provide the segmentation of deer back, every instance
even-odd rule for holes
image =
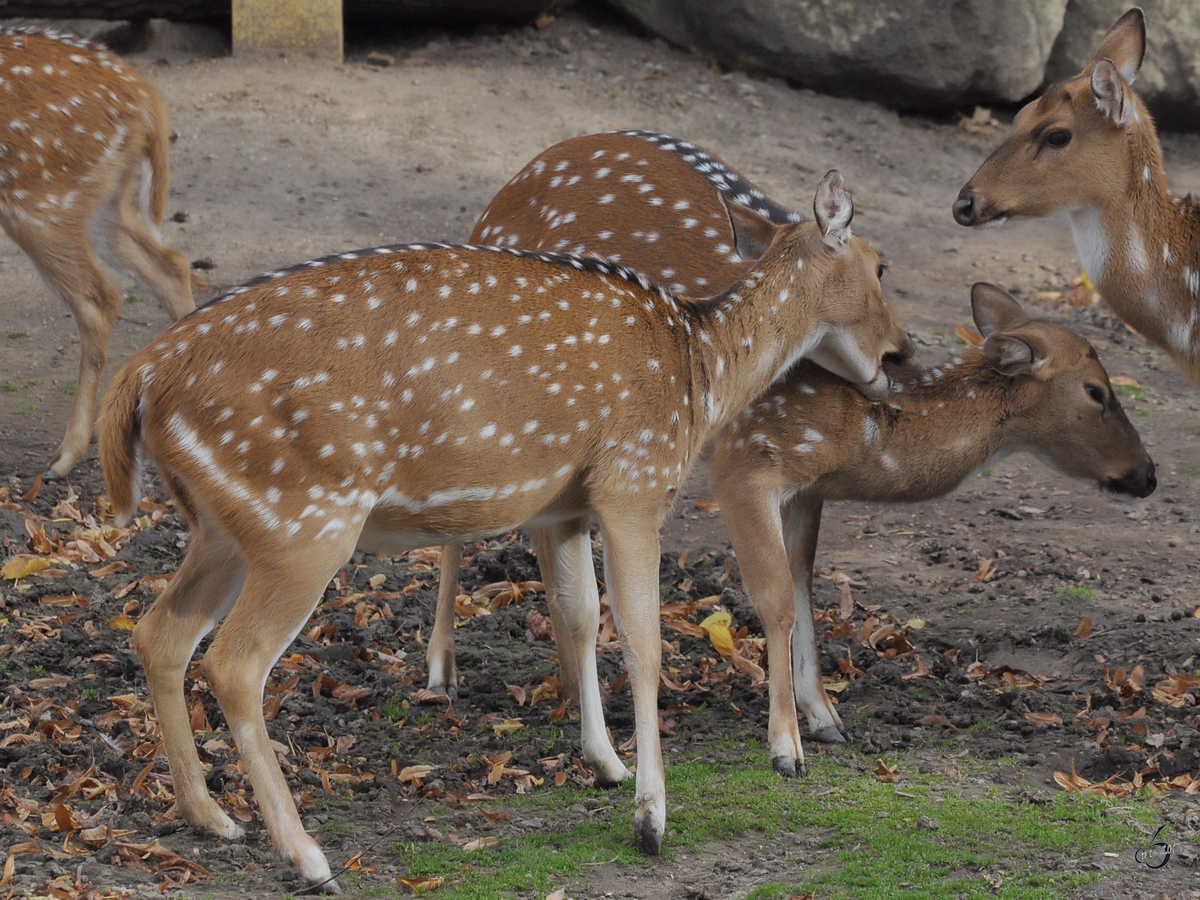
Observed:
[[[594,254],[647,274],[653,282],[668,285],[674,292],[699,297],[712,296],[747,274],[770,242],[769,222],[778,225],[803,221],[805,217],[774,202],[759,188],[715,156],[689,142],[650,130],[592,134],[565,140],[538,155],[501,189],[478,219],[469,241],[497,246]]]

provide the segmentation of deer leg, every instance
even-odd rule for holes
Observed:
[[[606,731],[596,663],[596,638],[599,625],[599,598],[595,572],[592,562],[589,519],[582,518],[540,529],[534,536],[554,627],[559,656],[565,678],[573,680],[581,711],[581,727],[584,761],[594,769],[596,785],[613,786],[627,779],[630,774],[612,747]],[[547,571],[551,572],[549,584],[545,582]]]
[[[786,552],[780,527],[776,494],[761,490],[740,490],[732,493],[723,490],[717,497],[739,564],[744,585],[763,622],[770,668],[768,743],[773,767],[779,774],[790,777],[807,773],[792,688],[791,649],[796,612],[791,583],[786,566]]]
[[[202,638],[225,616],[241,589],[245,566],[227,534],[210,535],[203,527],[194,529],[189,550],[175,577],[134,629],[133,642],[144,668],[171,771],[178,810],[185,821],[231,840],[242,836],[243,830],[223,812],[208,792],[197,751],[184,694],[184,679],[193,653]]]
[[[106,261],[134,277],[160,303],[175,321],[194,309],[190,267],[185,257],[177,251],[162,244],[156,227],[140,214],[136,206],[144,165],[142,160],[130,157],[117,190],[93,220],[93,232],[100,232]]]
[[[86,453],[91,439],[96,403],[110,335],[122,305],[121,297],[108,281],[87,244],[65,239],[64,228],[55,234],[42,236],[35,242],[21,239],[25,236],[12,235],[22,249],[30,256],[46,284],[72,311],[81,338],[79,375],[65,435],[43,476],[46,480],[56,480],[66,475]]]
[[[244,587],[202,662],[202,668],[221,707],[238,748],[275,850],[310,882],[338,890],[325,857],[314,840],[304,830],[269,737],[262,710],[263,690],[269,671],[306,622],[327,583],[353,551],[362,523],[361,519],[328,543],[308,543],[301,548],[271,548],[277,559],[269,566],[250,560]]]
[[[623,653],[633,699],[637,745],[634,834],[636,847],[642,852],[652,855],[660,854],[666,819],[664,770],[659,737],[658,686],[661,670],[661,640],[658,579],[659,559],[658,521],[635,518],[623,510],[611,520],[601,511],[600,521],[604,538],[606,583],[619,615]]]
[[[562,534],[549,528],[540,528],[530,531],[531,546],[538,561],[541,580],[545,589],[549,614],[553,628],[560,667],[560,677],[566,697],[581,703],[578,664],[573,643],[565,638],[570,627],[564,619],[559,592],[555,555],[564,549],[555,545],[554,536]]]
[[[840,717],[832,705],[821,681],[818,646],[813,619],[812,596],[813,568],[824,501],[796,497],[783,506],[782,517],[786,544],[789,548],[788,557],[792,577],[795,609],[795,626],[792,636],[791,655],[796,703],[807,717],[809,732],[815,740],[825,743],[845,743],[847,739]]]
[[[463,547],[462,543],[444,545],[441,549],[441,561],[439,573],[439,586],[433,626],[427,645],[426,654],[428,677],[427,688],[436,694],[457,698],[457,678],[454,641],[455,602]]]

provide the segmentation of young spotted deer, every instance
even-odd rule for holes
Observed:
[[[309,617],[326,584],[356,548],[394,554],[425,545],[476,539],[521,525],[583,531],[594,514],[604,534],[607,580],[619,613],[635,712],[637,748],[635,839],[640,850],[659,852],[666,812],[657,710],[660,651],[658,572],[658,526],[700,450],[714,433],[798,359],[819,346],[836,346],[855,382],[887,384],[880,360],[907,340],[882,298],[878,254],[848,230],[854,208],[833,171],[816,191],[817,221],[781,228],[751,274],[712,300],[687,306],[636,274],[596,259],[490,248],[410,245],[352,252],[263,276],[184,318],[122,369],[105,398],[100,431],[101,462],[114,507],[125,518],[136,508],[140,460],[151,461],[191,521],[192,541],[178,574],[133,632],[159,718],[180,812],[187,821],[231,838],[241,831],[207,792],[184,701],[183,682],[192,652],[206,633],[224,621],[200,665],[234,735],[276,850],[314,884],[330,879],[329,867],[315,841],[305,833],[272,749],[260,706],[266,674]],[[561,635],[581,646],[580,669],[594,669],[595,632],[590,621]],[[600,781],[618,781],[627,774],[606,741],[607,758],[592,761]],[[600,705],[595,679],[583,684],[585,704]]]
[[[154,88],[102,46],[54,31],[9,27],[0,30],[0,175],[0,226],[33,262],[46,284],[73,312],[81,339],[79,376],[66,433],[45,474],[49,479],[66,475],[87,451],[108,341],[123,300],[104,274],[97,257],[134,276],[176,320],[194,308],[188,263],[180,253],[161,244],[156,228],[161,222],[169,189],[169,131],[164,104]]]
[[[972,311],[985,342],[944,366],[928,369],[912,365],[888,366],[893,392],[886,404],[871,404],[846,384],[809,364],[798,368],[731,422],[713,442],[711,484],[738,558],[744,584],[764,624],[772,677],[794,685],[795,700],[807,717],[810,734],[825,742],[843,741],[842,725],[822,686],[812,611],[813,564],[823,505],[826,500],[909,502],[944,496],[991,460],[1016,450],[1030,451],[1070,476],[1092,480],[1109,494],[1146,497],[1156,488],[1153,463],[1111,389],[1106,373],[1089,342],[1058,324],[1027,318],[1017,303],[1001,288],[981,283],[972,287]],[[777,725],[794,709],[775,709],[772,691],[771,748],[776,767],[790,774],[787,754],[777,752]]]
[[[782,207],[719,158],[684,140],[650,130],[591,134],[565,140],[538,155],[502,188],[478,219],[468,242],[529,250],[563,251],[606,258],[647,275],[655,283],[668,284],[682,299],[715,295],[749,273],[778,226],[804,221],[803,215]],[[427,646],[428,688],[454,697],[458,686],[453,637],[454,607],[462,550],[461,544],[442,547],[437,611]],[[562,588],[580,593],[599,609],[587,532],[560,536],[579,550],[569,561],[551,533],[536,529],[530,534],[549,595]],[[561,675],[569,695],[579,698],[576,673],[566,664]],[[552,600],[548,605],[556,627],[559,605]],[[555,559],[561,557],[563,572],[555,572]]]
[[[1189,196],[1181,199],[1168,190],[1160,147],[1153,122],[1131,85],[1140,70],[1145,50],[1145,21],[1141,9],[1133,8],[1117,19],[1080,75],[1054,85],[1017,114],[1012,135],[997,148],[962,189],[952,208],[956,221],[965,226],[993,224],[1017,216],[1042,217],[1063,209],[1068,213],[1076,248],[1087,272],[1106,302],[1125,323],[1165,350],[1191,380],[1200,386],[1200,205]]]

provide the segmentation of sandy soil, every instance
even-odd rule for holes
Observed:
[[[902,622],[919,615],[929,625],[911,639],[934,670],[919,698],[901,676],[913,667],[835,639],[825,641],[828,670],[848,655],[872,676],[857,679],[839,701],[856,744],[833,752],[864,755],[928,746],[933,761],[944,727],[920,723],[931,714],[946,716],[963,748],[982,756],[1019,755],[1006,780],[1045,791],[1073,759],[1088,778],[1131,777],[1152,762],[1163,775],[1200,774],[1200,735],[1191,706],[1172,708],[1144,689],[1113,693],[1104,670],[1143,668],[1146,689],[1171,671],[1194,674],[1200,623],[1196,620],[1200,491],[1200,394],[1158,353],[1095,307],[1073,310],[1035,294],[1066,289],[1080,268],[1064,220],[1026,222],[974,233],[954,224],[949,204],[1004,129],[976,133],[955,121],[905,117],[870,103],[832,98],[710,69],[705,63],[610,23],[571,13],[547,27],[485,36],[427,35],[353,44],[343,67],[283,58],[264,61],[133,58],[168,100],[178,135],[165,239],[192,259],[212,262],[203,274],[219,286],[238,283],[267,269],[344,249],[411,240],[463,240],[495,190],[541,149],[570,136],[613,128],[650,128],[688,138],[721,156],[787,205],[807,211],[819,176],[836,165],[856,197],[855,232],[876,245],[890,265],[884,287],[930,363],[960,347],[954,326],[969,321],[969,284],[988,279],[1013,290],[1036,314],[1064,321],[1093,341],[1111,375],[1132,376],[1142,388],[1125,403],[1158,465],[1160,489],[1148,500],[1120,505],[1020,454],[999,463],[943,501],[912,507],[827,505],[818,567],[850,575],[856,600]],[[0,524],[8,554],[26,549],[25,515],[43,516],[48,531],[68,534],[75,523],[54,503],[76,488],[82,515],[102,488],[93,453],[65,484],[19,503],[61,437],[79,359],[75,327],[13,244],[0,242],[0,475],[14,491]],[[145,687],[125,633],[109,624],[129,600],[151,601],[152,581],[115,600],[113,591],[136,576],[175,569],[185,544],[182,523],[169,513],[120,551],[130,569],[98,580],[81,568],[20,594],[8,581],[2,588],[12,622],[0,632],[0,653],[11,679],[0,720],[31,699],[76,697],[75,715],[94,737],[107,702],[80,701],[77,685],[29,686],[35,671],[100,678],[100,698]],[[316,624],[341,621],[341,631],[296,643],[336,683],[361,681],[373,688],[376,717],[389,695],[404,697],[420,685],[421,646],[409,636],[428,623],[431,575],[370,559],[331,588]],[[507,711],[512,697],[494,695],[484,662],[506,646],[514,676],[536,685],[543,678],[550,645],[524,643],[529,602],[460,631],[464,719]],[[302,667],[299,699],[285,699],[285,713],[320,716],[306,736],[358,733],[362,769],[385,774],[390,763],[464,758],[475,751],[469,728],[453,738],[415,732],[401,760],[381,723],[326,696],[312,702],[312,671]],[[729,548],[718,518],[694,505],[709,493],[699,472],[667,526],[664,551],[689,551],[688,569],[666,573],[690,598],[719,594],[741,624],[758,625],[734,578],[717,582]],[[735,875],[713,872],[711,859],[662,863],[658,887],[612,872],[605,889],[651,898],[686,897],[684,887],[720,875],[732,893],[772,876],[767,863]],[[79,760],[47,743],[0,748],[4,797],[49,797],[43,769]],[[260,830],[246,847],[203,845],[219,896],[246,877],[265,889],[279,880]],[[1075,861],[1113,869],[1099,896],[1184,896],[1194,881],[1186,867],[1148,874],[1128,861]],[[134,297],[110,343],[110,374],[168,323],[154,302]],[[91,605],[27,652],[14,624],[50,614],[43,599],[78,591]],[[1200,185],[1200,137],[1164,137],[1170,181],[1180,193]],[[534,577],[525,552],[516,546],[464,573],[464,588]],[[176,831],[161,801],[145,795],[121,807],[136,842]],[[117,868],[121,854],[98,854],[87,862],[94,884],[143,885],[152,876]],[[1095,710],[1148,711],[1128,720],[1113,713],[1108,752],[1074,718],[1087,699]],[[122,738],[96,764],[127,787],[143,766]],[[328,840],[331,857],[361,849],[363,808],[334,803],[325,812],[357,831],[352,838]],[[752,714],[724,724],[763,732],[761,692],[735,680],[725,685]],[[15,883],[27,889],[75,866],[19,857]],[[366,591],[379,613],[360,634],[337,598]],[[1018,696],[991,690],[1007,667],[1044,678],[1040,689]],[[354,788],[373,814],[388,814],[393,794],[374,784]],[[404,645],[408,667],[389,672],[363,652]],[[627,692],[613,695],[610,723],[619,741],[628,736]],[[381,879],[403,872],[403,860],[375,848]],[[1030,712],[1057,712],[1068,726],[1046,730],[1024,718]],[[838,606],[838,584],[820,580],[818,603]],[[372,50],[394,54],[393,67],[367,65]],[[974,578],[985,560],[996,561],[991,580]],[[207,841],[183,830],[179,849]],[[385,616],[370,594],[393,595]],[[1084,616],[1093,622],[1090,637],[1075,636]],[[966,731],[981,721],[995,726],[986,736]],[[221,772],[236,797],[241,776]],[[616,678],[616,658],[608,656],[605,679]],[[531,744],[529,766],[546,753]],[[599,895],[580,883],[572,896]],[[286,715],[275,735],[287,743]],[[427,584],[405,596],[413,577]],[[233,760],[217,746],[212,761]]]

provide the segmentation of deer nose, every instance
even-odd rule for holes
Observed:
[[[966,193],[964,188],[964,193],[960,194],[959,198],[953,203],[952,209],[954,218],[959,225],[966,226],[973,226],[976,222],[976,214],[973,197]]]

